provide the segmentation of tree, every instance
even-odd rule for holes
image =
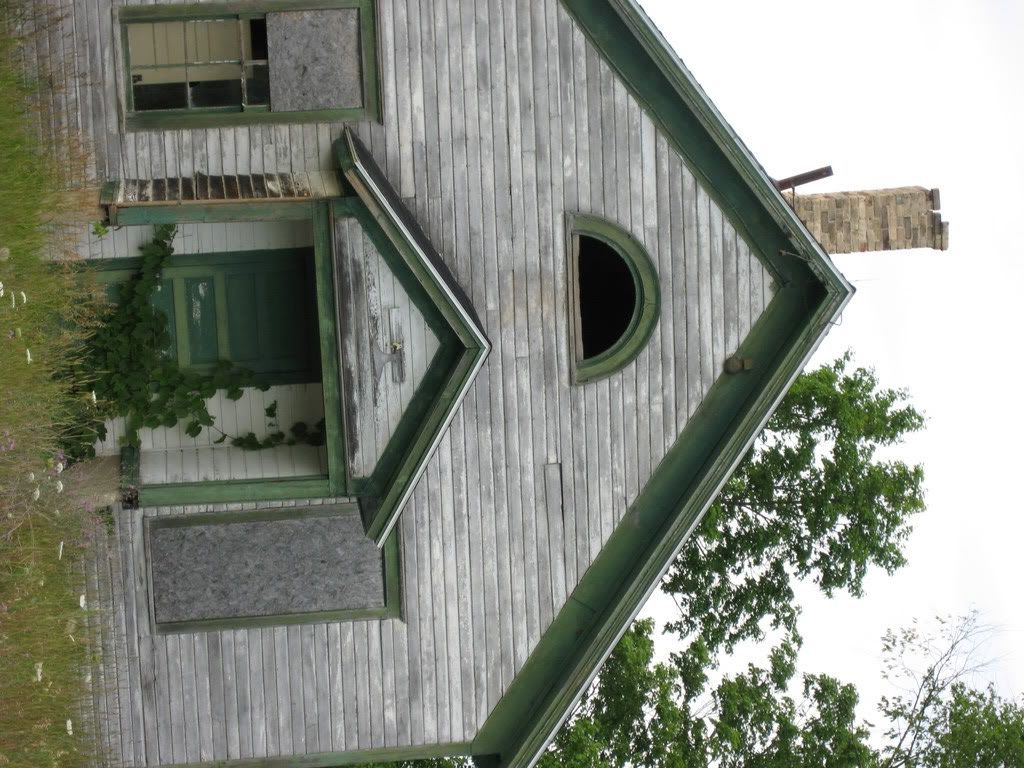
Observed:
[[[883,639],[884,675],[896,688],[895,695],[883,697],[879,708],[888,722],[885,734],[886,742],[880,752],[880,768],[912,768],[919,766],[933,768],[993,768],[1024,766],[1024,708],[1011,701],[1003,701],[991,688],[981,691],[968,687],[965,680],[988,665],[978,660],[981,649],[992,634],[992,628],[980,624],[976,612],[956,619],[938,617],[938,631],[924,632],[916,621],[907,627],[887,632]]]
[[[891,573],[905,563],[902,548],[910,531],[911,516],[923,510],[923,467],[878,458],[879,449],[891,446],[923,427],[923,417],[908,403],[905,391],[880,389],[874,372],[860,367],[848,372],[850,353],[835,361],[799,377],[676,561],[661,588],[676,599],[680,617],[669,626],[683,638],[690,639],[698,656],[732,650],[740,640],[762,640],[765,620],[799,644],[793,586],[796,579],[813,581],[829,596],[840,590],[860,597],[868,566],[878,566]]]
[[[857,692],[825,676],[804,678],[805,701],[799,706],[784,696],[800,643],[793,584],[808,579],[829,595],[841,590],[859,596],[869,566],[892,572],[906,562],[902,551],[913,515],[924,509],[922,467],[879,458],[878,453],[923,427],[924,419],[907,401],[906,392],[881,388],[872,370],[852,367],[850,354],[799,377],[674,564],[661,586],[677,603],[680,615],[667,627],[681,638],[684,648],[667,663],[653,664],[653,626],[642,621],[626,633],[577,711],[556,738],[554,748],[541,761],[544,768],[634,764],[647,766],[760,765],[830,765],[824,755],[850,766],[866,765],[863,729],[852,721]],[[743,640],[763,640],[767,628],[778,630],[783,638],[769,654],[766,668],[751,666],[745,675],[723,681],[711,693],[706,688],[721,656]],[[756,744],[759,763],[743,750],[745,744]]]

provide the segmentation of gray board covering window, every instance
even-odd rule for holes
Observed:
[[[127,128],[149,129],[230,125],[265,122],[332,121],[379,119],[375,0],[246,0],[242,2],[127,7],[121,10],[121,39],[126,81]]]
[[[301,509],[286,509],[173,516],[148,518],[146,528],[152,619],[156,632],[196,631],[300,623],[378,618],[399,615],[398,551],[397,534],[380,549],[364,534],[357,507],[343,504]]]

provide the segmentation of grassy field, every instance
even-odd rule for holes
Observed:
[[[96,764],[85,707],[92,650],[86,624],[97,617],[81,607],[83,554],[102,523],[71,499],[77,495],[59,445],[89,407],[88,382],[74,382],[70,364],[80,352],[94,323],[85,289],[70,264],[56,264],[50,259],[68,248],[54,222],[81,218],[81,211],[68,210],[70,196],[62,184],[70,158],[65,149],[75,142],[62,142],[61,171],[57,172],[55,137],[39,138],[39,113],[33,105],[34,86],[18,67],[20,39],[5,31],[17,9],[0,0],[0,189],[0,501],[0,766],[69,768]]]

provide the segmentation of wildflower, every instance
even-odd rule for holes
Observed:
[[[39,683],[42,679],[42,675],[43,665],[41,662],[37,662],[34,664],[35,672],[35,681]]]
[[[62,560],[62,558],[64,547],[64,541],[61,541],[59,545],[58,552],[58,561]]]
[[[57,461],[54,468],[55,473],[59,475],[62,473],[65,467],[64,463],[60,461]]]
[[[24,291],[20,291],[20,295],[22,302],[23,305],[27,303],[27,297]]]
[[[0,281],[0,296],[1,298],[4,294],[4,285],[2,281]]]
[[[91,401],[93,405],[96,405],[97,401],[97,397],[95,391],[96,390],[92,390],[90,394],[91,396]]]
[[[33,501],[37,501],[39,499],[40,495],[40,489],[37,485],[34,490],[32,495],[32,499]]]
[[[13,291],[10,295],[11,301],[11,305],[12,309],[16,308],[16,297]]]
[[[27,364],[31,364],[32,362],[32,358],[30,349],[26,348],[26,360]]]
[[[85,594],[80,594],[79,603],[81,609],[85,609],[86,607],[86,598]]]
[[[57,479],[55,486],[58,494],[62,492],[63,490],[63,485],[62,481],[58,480]]]
[[[28,478],[29,482],[34,482],[35,480],[35,476],[34,472],[29,472],[28,474]]]
[[[65,725],[68,736],[73,736],[73,727],[71,719],[67,719]]]

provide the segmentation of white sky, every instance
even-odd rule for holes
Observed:
[[[923,250],[839,256],[834,261],[859,290],[838,327],[832,331],[815,360],[824,363],[852,347],[857,363],[875,368],[884,386],[908,388],[915,406],[929,417],[927,429],[898,452],[901,459],[925,464],[928,511],[918,517],[907,549],[910,565],[891,578],[879,571],[868,576],[865,598],[825,600],[811,587],[802,594],[803,670],[828,673],[857,684],[862,694],[862,716],[869,717],[880,692],[880,638],[884,630],[941,613],[959,614],[977,606],[985,621],[999,627],[987,676],[1004,696],[1024,693],[1024,493],[1017,484],[1022,472],[1024,417],[1020,406],[1024,358],[1019,339],[1024,261],[1024,5],[1014,0],[862,0],[857,4],[796,0],[771,3],[760,0],[641,0],[647,10],[723,114],[772,177],[779,178],[831,164],[835,177],[801,188],[806,192],[916,185],[941,189],[943,218],[951,223],[951,248],[945,252]]]

